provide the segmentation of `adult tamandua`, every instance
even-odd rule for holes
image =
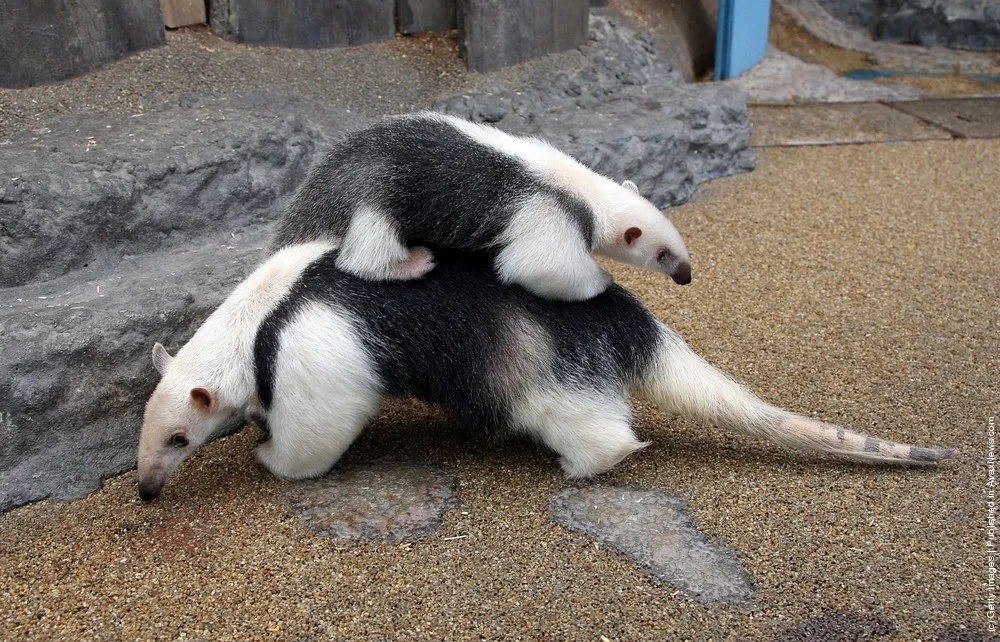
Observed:
[[[542,140],[512,136],[495,128],[429,112],[388,118],[344,137],[312,172],[272,231],[271,251],[292,244],[328,238],[341,243],[338,268],[368,280],[407,280],[421,277],[434,268],[433,256],[426,246],[459,250],[496,250],[494,267],[502,283],[517,283],[541,297],[572,301],[588,299],[604,291],[613,279],[595,263],[592,252],[669,275],[680,285],[691,282],[690,257],[680,234],[668,218],[641,195],[630,180],[620,184],[594,172]]]
[[[425,279],[412,283],[364,281],[337,268],[338,252],[329,242],[314,242],[281,249],[240,285],[173,358],[157,343],[152,358],[162,377],[146,408],[138,455],[139,494],[145,499],[157,498],[173,470],[225,420],[240,410],[264,415],[271,437],[255,451],[260,462],[277,476],[291,480],[316,476],[328,471],[377,412],[383,397],[412,395],[444,408],[475,431],[531,435],[555,451],[568,478],[586,478],[603,472],[646,444],[637,439],[630,422],[629,393],[642,395],[671,412],[801,450],[827,452],[858,460],[922,465],[952,457],[956,451],[923,448],[885,441],[773,408],[700,358],[674,333],[617,284],[587,302],[557,303],[535,297],[520,287],[500,284],[489,266],[489,258],[441,256],[438,268]]]

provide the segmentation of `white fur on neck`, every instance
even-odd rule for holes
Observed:
[[[253,353],[256,331],[265,318],[280,302],[308,265],[337,246],[332,241],[319,241],[286,248],[277,253],[239,285],[217,310],[213,312],[192,338],[177,354],[162,381],[179,386],[178,394],[185,395],[191,387],[205,386],[211,389],[220,405],[235,408],[242,408],[256,396]]]

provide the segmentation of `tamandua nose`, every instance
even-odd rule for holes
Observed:
[[[151,501],[157,498],[160,494],[162,490],[162,484],[149,483],[145,483],[140,482],[138,486],[138,494],[143,501]]]
[[[677,265],[670,275],[674,282],[680,285],[686,285],[690,283],[692,279],[691,274],[691,266],[689,262],[684,262]]]

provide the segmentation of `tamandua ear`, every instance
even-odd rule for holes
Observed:
[[[160,343],[155,343],[152,352],[152,358],[153,364],[157,371],[162,375],[164,374],[167,367],[173,359],[173,358]]]
[[[637,185],[633,182],[629,180],[623,180],[622,186],[632,191],[637,194],[640,194]]]
[[[642,230],[637,227],[629,227],[624,233],[623,237],[626,244],[630,246],[642,235]]]
[[[196,409],[203,412],[211,412],[214,408],[215,404],[215,400],[211,392],[205,388],[200,387],[192,389],[190,393],[192,402]]]

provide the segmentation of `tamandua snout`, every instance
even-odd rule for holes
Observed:
[[[617,284],[587,302],[564,304],[537,298],[521,288],[501,285],[487,256],[440,254],[438,267],[424,279],[407,283],[366,281],[341,270],[334,244],[315,242],[281,249],[236,289],[173,358],[158,344],[152,358],[162,377],[146,407],[138,454],[138,488],[144,500],[157,498],[174,469],[236,411],[266,417],[270,437],[255,452],[260,463],[279,478],[299,479],[321,475],[330,469],[378,411],[382,398],[414,396],[442,408],[470,429],[491,436],[526,435],[552,448],[568,478],[585,478],[600,474],[646,445],[632,430],[629,393],[639,395],[671,412],[795,449],[830,453],[857,461],[928,464],[952,457],[956,451],[921,448],[870,437],[770,406],[695,354],[682,339]]]
[[[312,172],[272,231],[271,251],[296,243],[332,238],[341,244],[338,268],[365,279],[378,281],[418,279],[435,267],[428,246],[441,249],[494,251],[494,271],[504,284],[519,284],[540,297],[567,301],[586,300],[604,291],[613,279],[594,262],[594,253],[669,275],[678,284],[691,282],[690,258],[682,236],[670,220],[641,194],[631,180],[620,184],[595,172],[543,140],[513,136],[491,127],[435,113],[426,112],[385,119],[343,138]]]

